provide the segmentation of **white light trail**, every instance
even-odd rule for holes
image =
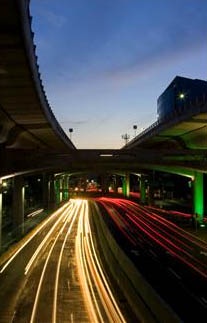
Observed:
[[[72,202],[69,202],[60,208],[55,212],[48,218],[36,228],[35,229],[26,239],[26,240],[17,250],[8,260],[1,269],[0,272],[0,274],[4,272],[4,271],[15,258],[28,243],[42,230],[45,226],[62,212],[63,212],[64,209],[68,207],[68,205]]]
[[[86,247],[88,250],[88,254],[90,258],[89,264],[94,271],[95,271],[100,274],[97,276],[98,288],[100,297],[103,299],[103,303],[106,311],[111,318],[113,321],[118,322],[125,322],[125,320],[113,295],[110,288],[105,275],[103,271],[99,260],[97,256],[92,236],[90,228],[89,218],[89,214],[87,211],[86,218],[86,223],[88,230],[90,230],[86,236]]]
[[[44,238],[36,250],[28,263],[25,268],[25,275],[26,275],[36,259],[42,250],[44,248],[48,245],[47,244],[50,240],[51,235],[55,232],[56,228],[62,220],[64,222],[63,218],[64,219],[67,215],[69,210],[69,207],[64,210],[64,211],[60,216],[58,220],[57,220],[49,231]]]
[[[79,218],[78,228],[76,240],[76,246],[75,250],[77,267],[78,267],[78,272],[81,285],[86,306],[91,322],[99,322],[101,319],[101,322],[103,322],[97,303],[94,292],[92,288],[92,282],[89,275],[87,265],[86,267],[86,262],[83,244],[84,246],[83,239],[84,234],[83,227],[83,218],[84,214],[82,213]],[[97,313],[96,315],[96,310],[97,310],[100,320],[98,320]],[[92,290],[92,295],[90,294],[90,290]]]
[[[44,211],[43,207],[42,209],[39,209],[27,215],[27,218],[36,216],[38,214]]]
[[[31,316],[30,321],[30,323],[34,323],[37,310],[38,303],[41,291],[42,284],[44,279],[46,270],[53,250],[63,230],[66,226],[68,221],[64,221],[63,223],[64,223],[61,229],[58,233],[50,249],[45,262],[41,275],[37,290]],[[78,204],[74,204],[73,202],[73,205],[72,210],[68,209],[64,212],[63,217],[64,217],[66,211],[67,211],[68,212],[67,216],[69,220],[73,219],[72,220],[70,227],[68,231],[70,232],[75,219],[73,218],[77,216],[78,210]],[[55,288],[57,289],[58,287],[58,283],[56,282],[55,284]],[[56,290],[55,290],[54,294],[57,295],[57,290]],[[56,301],[54,301],[55,305],[56,306]],[[56,276],[56,281],[57,281],[57,274]],[[53,311],[53,316],[54,314],[54,309]],[[55,309],[55,314],[56,312],[56,308]],[[62,221],[62,216],[61,219]],[[55,317],[56,319],[56,314]]]
[[[77,261],[80,280],[82,284],[83,293],[87,309],[92,322],[105,322],[106,315],[109,322],[126,322],[112,293],[98,258],[95,248],[89,220],[89,210],[87,201],[85,201],[86,205],[85,212],[80,216],[79,221],[78,232],[76,240],[76,257]],[[103,307],[105,311],[105,316],[102,311],[100,307],[100,302]]]
[[[52,252],[57,241],[59,237],[60,236],[57,236],[54,241],[51,247],[45,262],[41,275],[37,290],[33,307],[30,322],[31,323],[35,322],[35,317],[37,309],[38,302],[40,294],[41,288],[44,278],[47,266]]]
[[[74,211],[74,216],[72,212],[70,218],[71,219],[72,217],[72,220],[69,227],[64,239],[59,256],[58,261],[56,273],[55,283],[54,292],[53,308],[52,321],[54,323],[56,323],[57,307],[57,303],[58,287],[59,279],[60,269],[62,258],[63,253],[65,245],[69,235],[70,234],[74,223],[79,212],[79,207],[80,209],[81,204],[78,200],[75,205],[76,209]],[[81,209],[80,213],[82,211]],[[82,207],[83,209],[83,204]]]

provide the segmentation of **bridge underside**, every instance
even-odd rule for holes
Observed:
[[[109,170],[139,172],[154,169],[186,169],[189,173],[198,170],[206,172],[207,144],[207,106],[206,101],[194,103],[193,109],[186,109],[185,114],[172,118],[167,122],[160,124],[137,137],[121,150],[77,150],[58,123],[49,105],[41,79],[33,42],[33,34],[31,30],[31,18],[29,12],[29,0],[16,0],[12,1],[2,0],[1,5],[0,17],[1,21],[0,46],[0,157],[1,163],[0,176],[24,172],[47,171],[56,172],[65,171],[69,172],[104,171]]]
[[[21,151],[28,150],[27,155],[34,152],[45,151],[69,152],[75,148],[58,123],[49,105],[41,80],[35,52],[35,47],[33,43],[33,34],[31,30],[31,18],[29,14],[29,1],[22,0],[12,1],[3,0],[1,3],[0,18],[1,22],[0,43],[0,144],[1,154],[5,155],[20,154],[16,159],[21,159]],[[24,157],[21,162],[24,164]]]
[[[163,150],[161,151],[149,149],[143,149],[126,150],[97,150],[76,150],[72,153],[64,153],[50,152],[46,153],[42,151],[28,153],[28,150],[4,149],[0,151],[1,166],[0,173],[0,177],[8,175],[28,172],[32,173],[45,171],[46,172],[67,172],[71,173],[82,172],[104,172],[109,171],[119,173],[124,171],[128,171],[132,173],[141,173],[150,171],[153,169],[168,171],[174,171],[182,173],[191,174],[198,169],[207,172],[205,152],[198,150],[194,150],[193,154],[187,150],[180,151],[178,150]]]

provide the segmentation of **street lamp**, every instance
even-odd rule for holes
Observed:
[[[126,140],[125,141],[125,144],[127,144],[130,137],[127,133],[122,135],[122,139]]]
[[[69,128],[70,139],[71,141],[72,137],[73,128]]]
[[[136,137],[137,129],[137,125],[133,125],[134,133],[135,138]]]
[[[179,96],[180,99],[184,99],[185,98],[185,94],[184,93],[180,93]]]

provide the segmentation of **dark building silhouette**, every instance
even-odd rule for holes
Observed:
[[[203,80],[186,78],[184,77],[176,76],[163,93],[159,97],[157,101],[157,112],[159,120],[166,119],[171,117],[175,114],[181,114],[184,108],[193,104],[195,104],[196,100],[201,100],[205,97],[207,97],[207,82]]]

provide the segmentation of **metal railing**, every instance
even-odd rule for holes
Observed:
[[[141,139],[145,140],[144,139],[144,137],[149,136],[154,130],[159,128],[161,126],[166,126],[171,124],[175,124],[188,118],[203,112],[207,112],[207,93],[203,93],[203,95],[195,98],[195,100],[191,101],[184,101],[184,104],[165,117],[159,118],[152,124],[143,131],[137,135],[134,139],[127,143],[123,148],[127,148],[131,146],[133,143],[137,142]]]

